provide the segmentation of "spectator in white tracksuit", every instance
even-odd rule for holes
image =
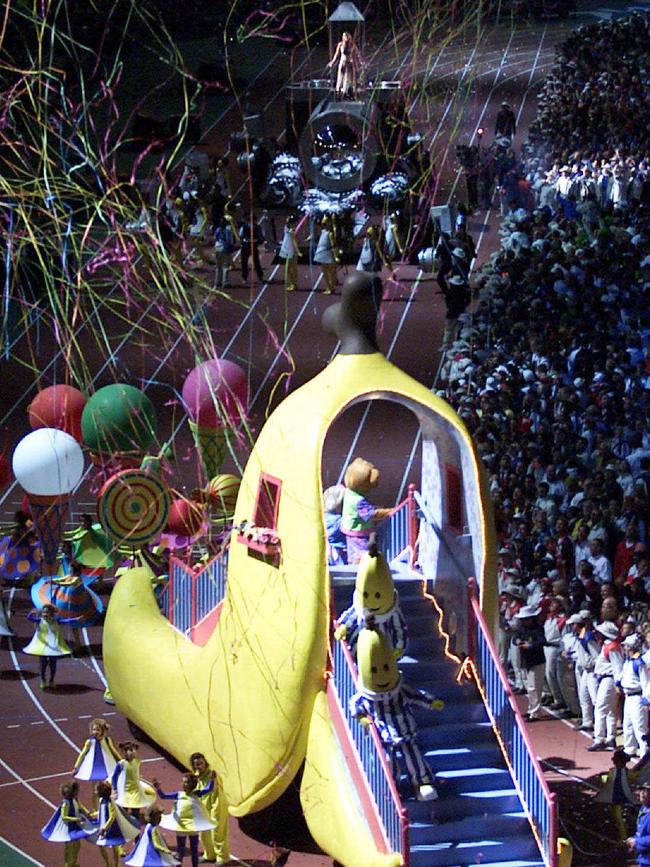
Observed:
[[[643,699],[643,693],[650,689],[650,678],[647,666],[640,654],[643,646],[643,641],[640,635],[635,633],[622,640],[624,660],[619,678],[616,683],[619,690],[624,694],[623,719],[623,748],[628,755],[632,756],[645,754],[647,747],[646,737],[648,733],[648,708]]]
[[[568,626],[572,629],[572,634],[568,635],[564,642],[566,656],[574,661],[576,684],[581,712],[581,721],[580,730],[589,731],[593,726],[593,699],[595,695],[595,680],[593,676],[593,669],[599,648],[593,636],[591,628],[591,616],[588,611],[581,611],[571,616],[567,622]]]
[[[506,671],[511,663],[511,637],[516,625],[516,615],[524,602],[524,594],[522,588],[514,584],[509,583],[504,586],[500,597],[499,610],[499,627],[497,631],[497,642],[499,657]],[[519,658],[517,653],[518,670],[513,664],[513,675],[512,684],[515,689],[524,689]]]
[[[580,670],[580,679],[578,683],[579,701],[580,701],[582,718],[580,729],[589,731],[593,728],[593,717],[597,688],[597,684],[594,672],[595,662],[600,650],[599,644],[595,637],[591,616],[589,612],[583,610],[583,624],[578,633],[578,640],[576,644],[576,671]]]
[[[618,627],[612,622],[606,621],[596,626],[595,632],[602,637],[603,642],[594,667],[594,674],[597,686],[594,714],[594,733],[592,745],[587,748],[590,752],[616,748],[616,729],[618,696],[616,690],[616,680],[621,676],[623,661]]]
[[[545,676],[547,685],[553,699],[552,710],[559,710],[566,708],[566,702],[562,693],[558,668],[562,649],[562,636],[567,619],[564,613],[562,597],[557,597],[551,600],[546,618],[544,622],[545,644],[544,648],[545,662]]]

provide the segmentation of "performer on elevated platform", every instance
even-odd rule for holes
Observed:
[[[336,47],[334,55],[327,65],[328,70],[337,65],[337,75],[335,88],[337,99],[349,98],[354,100],[358,82],[358,78],[362,63],[361,54],[349,32],[345,31]]]

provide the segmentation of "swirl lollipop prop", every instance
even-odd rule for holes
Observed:
[[[133,549],[138,549],[157,538],[164,529],[168,520],[171,500],[169,490],[165,484],[158,476],[138,469],[128,469],[119,472],[106,481],[99,494],[98,501],[98,511],[100,522],[105,532],[119,544],[126,544]]]

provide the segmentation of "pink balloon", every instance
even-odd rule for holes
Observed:
[[[232,362],[215,358],[202,363],[192,370],[186,379],[182,391],[182,398],[190,418],[202,427],[217,428],[238,424],[246,410],[247,398],[247,374],[239,365]]]

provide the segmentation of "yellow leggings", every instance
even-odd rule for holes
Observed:
[[[285,289],[289,291],[296,289],[297,283],[297,261],[295,258],[285,259]]]
[[[99,848],[104,864],[108,867],[119,867],[120,859],[120,846],[114,846],[110,847],[104,846],[100,846]]]
[[[332,292],[336,284],[337,278],[337,267],[336,263],[325,263],[321,266],[326,286],[324,290],[328,294]]]
[[[79,867],[79,855],[81,843],[79,839],[74,841],[66,842],[64,845],[64,867]]]
[[[215,829],[207,831],[201,833],[200,837],[204,850],[205,857],[210,860],[214,859],[218,862],[228,862],[230,859],[229,838],[228,817],[228,812],[225,798],[220,797],[210,812],[210,817],[216,825]]]

